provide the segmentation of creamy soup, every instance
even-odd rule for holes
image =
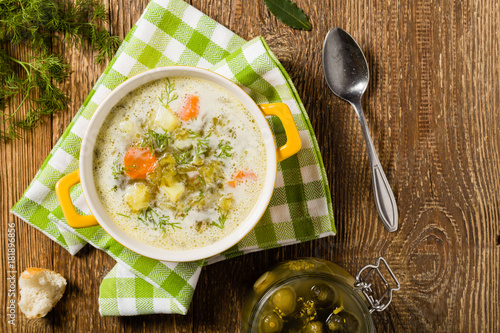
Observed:
[[[121,229],[134,238],[158,248],[177,250],[191,249],[209,245],[229,234],[247,217],[255,204],[262,190],[265,176],[266,154],[261,133],[251,114],[235,96],[217,85],[205,80],[186,78],[170,78],[149,83],[129,93],[111,111],[99,133],[94,152],[94,178],[101,201],[110,217]]]

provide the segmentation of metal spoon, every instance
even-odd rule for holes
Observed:
[[[328,85],[334,94],[351,104],[354,108],[360,122],[366,143],[372,175],[375,206],[384,225],[390,232],[396,231],[398,227],[398,214],[396,202],[394,196],[387,179],[383,171],[368,130],[361,104],[361,98],[368,85],[369,79],[369,71],[367,62],[361,49],[354,39],[346,32],[339,28],[334,28],[329,31],[325,39],[322,53],[324,74]]]

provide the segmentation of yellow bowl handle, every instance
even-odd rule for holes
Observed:
[[[286,134],[287,140],[286,144],[282,146],[277,149],[277,161],[278,163],[290,157],[298,152],[301,148],[302,144],[298,129],[294,121],[293,116],[288,106],[284,103],[272,103],[266,104],[259,105],[262,113],[266,116],[274,115],[278,117],[282,123]]]
[[[69,225],[74,228],[81,228],[93,226],[98,225],[96,218],[92,215],[82,215],[78,214],[71,200],[70,193],[71,187],[79,183],[80,183],[80,179],[79,170],[76,170],[60,179],[56,184],[55,188],[56,194],[64,215]]]

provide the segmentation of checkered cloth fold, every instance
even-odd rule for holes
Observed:
[[[11,211],[74,254],[88,243],[106,252],[116,260],[117,264],[102,281],[99,298],[100,315],[109,316],[160,313],[187,313],[201,269],[205,265],[247,253],[324,237],[335,233],[329,188],[317,143],[308,118],[297,92],[285,70],[271,52],[263,39],[259,37],[247,42],[193,7],[180,0],[152,0],[128,35],[85,101],[83,105],[45,161],[21,199]],[[279,164],[275,189],[268,208],[256,227],[237,245],[221,254],[203,261],[184,263],[162,262],[141,256],[120,245],[99,226],[73,230],[67,223],[57,200],[54,189],[55,184],[61,177],[78,168],[80,146],[86,126],[101,101],[117,86],[128,78],[151,68],[169,65],[188,65],[210,69],[236,82],[258,103],[284,102],[290,107],[304,146],[297,154]],[[70,193],[78,212],[82,214],[90,214],[80,187],[75,185]],[[278,146],[284,144],[287,139],[280,121],[271,116],[269,121]]]

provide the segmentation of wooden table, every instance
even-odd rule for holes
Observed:
[[[500,6],[497,0],[431,1],[368,1],[296,0],[306,12],[314,28],[308,32],[290,29],[272,17],[261,0],[195,0],[191,4],[246,39],[263,36],[292,78],[306,107],[320,145],[332,192],[334,213],[338,233],[335,237],[248,255],[207,267],[202,272],[189,315],[158,315],[102,319],[98,312],[98,286],[115,262],[111,257],[88,246],[75,257],[37,231],[7,212],[20,197],[105,67],[93,65],[92,54],[54,44],[73,66],[74,72],[63,88],[71,94],[68,110],[48,118],[35,130],[24,134],[24,139],[9,143],[0,143],[0,232],[5,236],[8,223],[16,222],[18,256],[16,263],[19,272],[30,266],[47,267],[62,273],[70,281],[64,298],[46,318],[28,321],[18,309],[16,326],[8,325],[6,317],[7,285],[7,239],[3,237],[0,249],[2,306],[0,310],[1,331],[48,332],[52,331],[135,332],[173,331],[186,332],[233,332],[239,330],[241,308],[245,294],[256,278],[274,264],[284,259],[311,256],[332,260],[353,273],[380,256],[387,259],[401,282],[401,291],[396,293],[392,304],[383,314],[374,316],[378,331],[500,331],[500,69]],[[321,50],[325,33],[337,25],[351,33],[366,53],[371,72],[371,81],[363,101],[370,131],[399,206],[399,231],[389,234],[382,225],[374,207],[370,172],[362,134],[355,114],[349,106],[331,94],[324,81],[321,64]],[[109,0],[111,32],[123,37],[138,19],[148,1]]]

